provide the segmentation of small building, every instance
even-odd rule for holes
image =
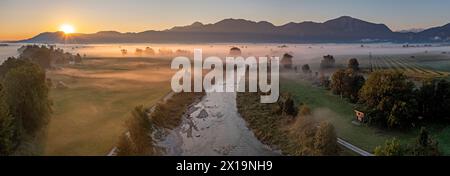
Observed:
[[[358,122],[364,122],[365,118],[365,113],[357,110],[354,110],[356,119]]]

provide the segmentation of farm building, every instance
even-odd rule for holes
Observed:
[[[365,118],[365,113],[361,111],[355,110],[354,109],[356,120],[359,122],[364,122]]]

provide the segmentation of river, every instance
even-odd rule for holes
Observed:
[[[165,155],[174,156],[237,156],[269,156],[280,155],[280,151],[274,151],[268,146],[260,142],[253,133],[247,126],[245,121],[240,115],[237,110],[236,103],[236,93],[208,93],[197,103],[189,108],[187,112],[183,117],[182,124],[178,127],[170,131],[169,134],[158,143],[161,147],[165,148]]]

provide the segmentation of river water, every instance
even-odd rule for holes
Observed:
[[[267,156],[280,155],[280,151],[274,151],[268,146],[262,143],[256,138],[251,130],[247,127],[246,122],[240,115],[237,110],[236,103],[236,93],[222,93],[215,92],[208,93],[203,97],[201,101],[190,107],[184,117],[181,125],[173,130],[169,131],[169,134],[158,143],[161,147],[165,148],[165,155],[176,156],[205,156],[223,156],[221,155],[230,156]]]

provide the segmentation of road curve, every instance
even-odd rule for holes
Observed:
[[[362,156],[374,156],[373,154],[366,151],[351,144],[340,138],[339,137],[337,142],[344,147]]]

